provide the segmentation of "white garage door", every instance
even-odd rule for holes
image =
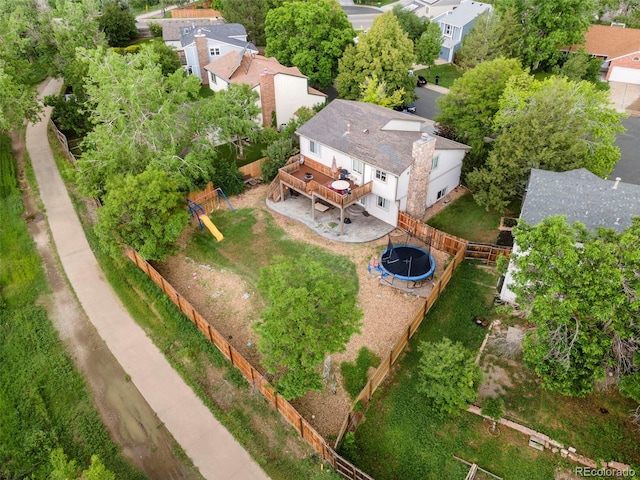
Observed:
[[[609,81],[614,81],[626,83],[636,84],[640,84],[640,69],[636,69],[614,66],[609,77]]]

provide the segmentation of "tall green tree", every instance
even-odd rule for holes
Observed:
[[[356,101],[361,95],[360,85],[368,78],[372,78],[375,74],[379,80],[385,82],[389,93],[403,88],[405,92],[403,102],[408,103],[415,98],[415,77],[408,74],[415,62],[413,44],[401,28],[393,12],[386,12],[375,19],[372,27],[366,34],[360,33],[357,44],[348,46],[339,62],[339,73],[336,80],[339,97]]]
[[[634,218],[632,224],[622,234],[604,228],[592,233],[581,224],[568,225],[563,216],[549,217],[535,227],[520,223],[514,230],[514,237],[519,249],[512,257],[515,266],[512,288],[529,321],[536,325],[536,329],[528,334],[523,345],[525,362],[541,377],[543,388],[574,396],[582,396],[593,391],[596,382],[610,372],[620,378],[636,372],[640,366],[634,362],[640,343],[640,218]]]
[[[521,75],[523,71],[518,60],[500,58],[482,63],[475,68],[466,72],[454,82],[448,94],[438,99],[438,104],[442,113],[435,118],[439,134],[466,144],[472,147],[472,151],[465,157],[463,165],[463,173],[465,177],[472,170],[483,166],[490,149],[486,141],[496,133],[494,122],[495,115],[499,109],[499,101],[510,78],[515,75]]]
[[[433,66],[440,53],[443,40],[442,32],[438,24],[434,22],[425,22],[426,28],[415,44],[416,61],[422,65]]]
[[[567,46],[584,43],[584,35],[596,10],[594,0],[546,0],[542,2],[538,0],[500,0],[495,4],[499,12],[503,12],[508,9],[512,9],[523,28],[524,34],[519,57],[525,66],[538,70],[541,65],[550,66],[555,64],[560,54],[559,46]]]
[[[84,102],[85,98],[84,89],[84,82],[87,72],[87,65],[76,57],[77,48],[82,48],[90,50],[106,45],[106,38],[101,28],[99,20],[100,14],[100,5],[97,0],[57,0],[53,14],[57,19],[52,24],[52,34],[56,49],[56,59],[53,63],[57,73],[64,78],[67,85],[71,86],[76,97],[80,102]]]
[[[177,155],[195,138],[205,137],[215,127],[211,125],[195,132],[193,122],[201,116],[197,109],[204,108],[205,102],[189,105],[190,101],[197,99],[200,86],[197,78],[178,71],[165,78],[153,49],[144,48],[138,54],[122,56],[110,50],[80,50],[81,58],[88,63],[88,74],[86,88],[91,115],[90,119],[95,128],[85,137],[83,157],[78,161],[78,182],[83,194],[98,197],[104,193],[106,183],[111,177],[124,175],[128,173],[139,174],[153,164],[163,167],[178,180],[183,190],[187,190],[201,179],[199,172],[206,171],[206,165],[189,167]]]
[[[309,390],[321,390],[322,378],[318,370],[326,355],[344,351],[351,335],[360,331],[362,312],[356,305],[357,285],[353,277],[356,272],[350,271],[350,278],[338,275],[323,262],[311,257],[293,258],[275,257],[269,266],[261,269],[258,286],[268,304],[255,328],[260,338],[257,348],[264,357],[263,362],[269,373],[275,376],[275,386],[284,398],[291,399],[302,396]]]
[[[516,17],[513,9],[508,9],[502,12],[490,11],[485,12],[477,18],[470,32],[463,38],[461,47],[456,55],[456,65],[465,71],[473,68],[482,62],[496,59],[500,57],[509,58],[520,58],[520,46],[524,37],[523,27]]]
[[[470,173],[467,177],[468,186],[475,192],[474,197],[479,204],[504,211],[512,199],[522,197],[531,167],[554,171],[563,171],[585,167],[598,176],[605,177],[610,173],[620,156],[619,148],[613,145],[617,134],[624,131],[621,121],[624,115],[611,107],[607,92],[598,91],[593,84],[584,81],[573,82],[561,77],[551,77],[540,82],[527,74],[510,78],[500,101],[500,108],[495,117],[495,127],[500,132],[485,166]]]
[[[428,23],[419,18],[414,12],[404,9],[404,5],[397,4],[393,7],[392,12],[396,17],[401,28],[414,43],[414,45],[424,32]]]
[[[419,380],[417,391],[423,394],[438,412],[444,415],[459,415],[477,398],[479,385],[482,379],[482,373],[480,367],[476,364],[472,355],[460,342],[453,343],[450,339],[446,337],[439,342],[421,342],[418,349],[421,354],[418,366],[418,372]]]
[[[3,93],[0,96],[0,133],[6,133],[21,126],[25,119],[29,121],[36,121],[41,110],[40,105],[37,100],[37,93],[35,89],[7,71],[3,65],[3,60],[0,58],[0,91]]]
[[[361,96],[360,100],[364,102],[380,105],[386,107],[394,107],[402,104],[404,93],[404,89],[397,90],[391,93],[387,92],[387,87],[385,82],[379,80],[375,74],[371,78],[367,77],[361,85]]]
[[[245,26],[248,39],[256,45],[266,45],[265,26],[266,16],[269,10],[266,0],[221,0],[221,10],[225,19],[229,23],[239,23]]]
[[[134,248],[146,259],[163,261],[173,250],[177,239],[187,224],[189,215],[185,207],[184,195],[179,191],[177,182],[161,169],[150,168],[139,174],[127,174],[124,178],[114,177],[107,185],[107,193],[104,198],[103,207],[98,210],[98,220],[95,230],[101,245],[115,258],[121,258],[123,249],[127,247]]]
[[[309,0],[305,2],[299,1],[286,2],[281,6],[268,12],[265,23],[266,47],[265,54],[277,58],[279,62],[285,65],[298,67],[303,74],[307,75],[312,83],[322,88],[332,85],[338,71],[338,62],[347,46],[352,44],[355,33],[345,13],[336,0]]]
[[[75,460],[69,460],[62,449],[58,448],[51,452],[50,458],[52,470],[48,480],[71,480],[75,479],[86,480],[116,480],[115,474],[107,470],[96,454],[91,457],[91,463],[89,467],[81,472]]]
[[[138,36],[138,32],[135,19],[127,4],[120,2],[120,0],[113,0],[102,5],[102,14],[99,19],[100,26],[102,29],[110,46],[115,47],[123,47],[127,46],[129,42]]]

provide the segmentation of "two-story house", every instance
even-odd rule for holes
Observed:
[[[191,74],[198,76],[203,84],[207,85],[209,80],[205,67],[213,61],[231,52],[241,52],[258,53],[257,49],[252,43],[247,41],[247,34],[244,26],[240,24],[214,24],[214,25],[195,27],[182,27],[180,31],[180,42],[184,57],[185,69]]]
[[[454,59],[455,52],[460,48],[464,36],[469,33],[474,24],[477,17],[486,11],[492,11],[491,5],[470,0],[461,0],[459,6],[452,10],[447,11],[433,18],[433,21],[438,23],[441,29],[443,37],[443,41],[440,53],[439,58],[447,62],[452,63]]]
[[[553,172],[533,168],[531,172],[521,211],[520,218],[529,225],[534,226],[551,216],[564,215],[568,224],[581,223],[589,230],[594,231],[599,227],[612,229],[620,233],[631,225],[632,217],[640,215],[640,185],[622,183],[618,177],[615,181],[603,179],[584,168],[563,172]],[[510,287],[515,266],[511,263],[503,281],[500,291],[500,296],[503,301],[514,303],[516,298]],[[518,253],[518,246],[514,245],[513,253]]]
[[[471,147],[433,134],[433,122],[420,117],[369,103],[344,100],[334,100],[297,130],[300,143],[300,162],[287,165],[280,170],[278,176],[280,191],[273,199],[282,200],[284,189],[292,189],[311,199],[311,211],[313,216],[317,201],[340,208],[341,222],[344,218],[344,209],[355,203],[362,205],[369,214],[396,227],[399,211],[405,211],[418,219],[424,215],[426,208],[440,199],[459,184],[463,158]]]
[[[230,83],[247,84],[259,94],[259,103],[262,111],[259,121],[266,126],[277,126],[288,123],[301,107],[311,108],[319,104],[325,104],[327,96],[323,93],[309,86],[307,77],[301,73],[297,67],[287,67],[280,64],[276,58],[259,56],[253,53],[230,52],[205,66],[208,77],[208,83],[211,90],[218,91],[227,89]]]

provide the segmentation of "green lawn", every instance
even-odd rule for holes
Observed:
[[[128,310],[164,354],[173,367],[193,389],[218,419],[247,450],[273,480],[339,480],[339,476],[330,469],[321,470],[314,452],[300,438],[298,433],[284,421],[279,413],[273,410],[263,398],[249,387],[247,383],[214,346],[175,306],[147,276],[130,262],[118,264],[100,252],[93,231],[85,226],[86,233],[107,278]],[[219,243],[206,231],[195,233],[189,247],[184,253],[195,260],[241,272],[251,281],[257,281],[258,267],[265,264],[275,254],[323,253],[318,249],[310,248],[287,239],[283,231],[278,228],[269,215],[264,233],[253,232],[256,219],[251,210],[239,210],[235,213],[223,210],[212,213],[211,218],[225,235],[224,241]],[[355,266],[340,256],[328,254],[324,259],[338,271],[342,271],[356,282]],[[211,375],[224,380],[211,382]]]
[[[486,243],[495,243],[499,232],[500,218],[504,216],[519,216],[520,206],[514,203],[510,207],[511,214],[501,214],[492,209],[488,211],[483,207],[478,205],[471,194],[465,194],[450,204],[438,214],[427,221],[430,226],[473,242]]]
[[[212,96],[216,93],[207,85],[201,85],[199,92],[199,97],[202,98],[207,98]]]
[[[88,467],[91,455],[97,454],[108,470],[113,471],[119,479],[145,478],[119,454],[120,448],[112,442],[94,407],[82,375],[77,372],[44,308],[40,303],[41,295],[50,293],[41,261],[22,215],[23,206],[15,175],[15,165],[8,138],[0,135],[0,276],[0,478],[26,478],[41,479],[50,478],[49,451],[61,447],[70,459],[75,459],[82,468]]]
[[[474,315],[489,316],[496,276],[468,262],[464,262],[457,270],[448,286],[413,338],[392,379],[384,384],[375,395],[371,405],[365,414],[365,419],[356,432],[352,457],[357,465],[378,480],[416,480],[464,478],[468,468],[454,459],[453,455],[478,464],[483,468],[510,480],[546,480],[553,478],[555,462],[559,459],[526,447],[528,439],[503,428],[500,436],[494,437],[486,433],[483,421],[475,415],[464,413],[458,418],[440,418],[422,401],[416,389],[417,379],[414,373],[419,360],[417,348],[420,341],[437,341],[446,336],[460,342],[473,351],[477,351],[486,331],[473,323]]]
[[[233,159],[239,167],[246,165],[264,157],[262,152],[268,145],[264,143],[253,143],[244,146],[244,158],[241,159],[237,158],[237,149],[232,143],[228,143],[216,147],[218,158],[226,158]]]
[[[436,65],[429,68],[422,69],[415,72],[415,75],[421,75],[425,77],[429,84],[435,84],[435,77],[438,76],[439,80],[438,85],[449,89],[454,81],[462,75],[458,70],[455,65],[449,64],[444,64],[442,65]]]

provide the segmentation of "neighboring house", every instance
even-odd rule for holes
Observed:
[[[206,66],[209,87],[214,91],[226,90],[230,84],[247,84],[259,94],[259,101],[262,111],[260,120],[265,126],[287,124],[301,107],[311,108],[318,104],[325,103],[327,95],[308,86],[308,78],[299,71],[297,67],[287,67],[280,64],[276,58],[268,58],[251,53],[241,52],[230,52]]]
[[[576,51],[582,48],[590,55],[603,59],[603,68],[606,72],[606,80],[633,84],[640,84],[640,29],[625,28],[620,26],[592,25],[585,35],[585,44],[572,47],[570,51]]]
[[[552,172],[533,168],[531,173],[520,216],[526,223],[533,226],[554,215],[564,215],[570,225],[576,222],[584,224],[588,230],[594,231],[599,227],[608,228],[621,232],[631,225],[632,216],[640,216],[640,185],[622,183],[618,177],[615,181],[602,179],[584,168],[563,172]],[[513,265],[511,262],[499,295],[503,301],[515,303],[515,295],[508,286],[512,283]],[[515,244],[512,252],[517,253],[518,249]]]
[[[247,32],[242,24],[227,24],[223,23],[197,27],[181,27],[180,32],[180,43],[184,56],[181,61],[188,72],[199,77],[202,83],[207,85],[209,80],[207,73],[204,68],[214,60],[222,57],[230,52],[241,52],[258,53],[257,49],[252,43],[247,41]]]
[[[165,44],[176,49],[179,52],[184,50],[180,41],[181,37],[181,33],[184,28],[190,28],[207,27],[224,23],[224,19],[220,18],[197,18],[195,19],[164,19],[161,24],[162,28],[162,38]]]
[[[474,24],[477,17],[486,11],[492,11],[491,5],[470,0],[461,0],[458,7],[441,14],[433,18],[433,21],[438,23],[441,29],[444,38],[439,58],[453,64],[455,52],[460,48],[464,36],[469,33]]]
[[[431,19],[447,11],[457,8],[460,4],[462,0],[413,0],[402,8],[405,10],[411,11],[421,18],[427,18]]]
[[[428,207],[443,197],[459,184],[462,160],[471,147],[433,134],[433,123],[423,118],[372,104],[345,100],[334,100],[298,129],[302,166],[288,165],[281,169],[278,176],[281,196],[286,186],[312,199],[311,210],[313,215],[317,200],[340,208],[343,220],[344,209],[358,202],[371,215],[396,227],[399,212],[404,211],[420,219]],[[340,178],[345,181],[344,188],[336,193],[333,180]],[[312,176],[305,182],[301,174]]]

